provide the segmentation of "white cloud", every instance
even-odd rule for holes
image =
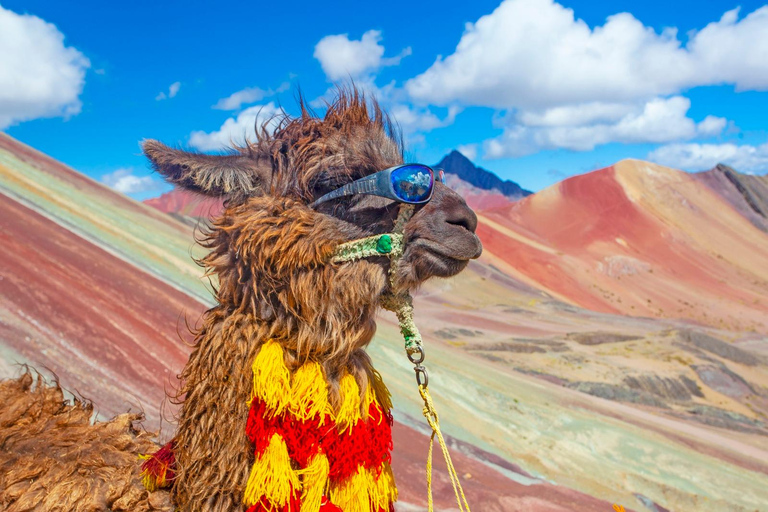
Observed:
[[[376,98],[380,105],[386,109],[391,118],[401,130],[406,141],[412,144],[424,142],[423,134],[437,128],[448,126],[453,123],[457,114],[462,110],[458,107],[454,106],[449,107],[444,117],[438,116],[427,107],[421,106],[414,106],[407,101],[407,96],[403,90],[399,88],[392,82],[382,87],[378,87],[375,83],[375,75],[369,75],[355,81],[355,87],[369,98]],[[335,98],[337,90],[334,86],[326,91],[324,95],[310,102],[310,106],[320,109]]]
[[[735,84],[737,90],[768,90],[768,4],[756,10],[739,21],[739,7],[725,13],[719,21],[711,23],[692,37],[687,47],[692,59],[695,63],[695,75],[690,85],[702,85],[724,83]]]
[[[253,103],[287,90],[291,87],[287,81],[274,90],[270,89],[266,90],[256,87],[245,88],[232,94],[226,98],[221,99],[211,108],[222,110],[236,110],[240,109],[242,105]]]
[[[457,148],[458,151],[470,160],[474,160],[477,156],[477,151],[478,149],[477,144],[467,144],[463,145],[459,145]]]
[[[698,124],[685,115],[690,107],[690,100],[679,95],[669,98],[656,98],[638,106],[604,104],[598,103],[568,107],[558,107],[540,112],[523,112],[509,120],[504,132],[500,137],[486,141],[484,147],[487,158],[497,158],[528,155],[540,150],[562,148],[580,151],[593,150],[596,146],[613,142],[628,143],[660,143],[691,139],[697,137],[709,137],[719,134],[726,125],[726,119],[709,116]]]
[[[20,15],[0,7],[0,130],[16,123],[42,117],[69,116],[79,113],[81,108],[79,97],[83,89],[86,70],[91,66],[89,60],[75,48],[64,46],[64,35],[52,24],[32,15]]]
[[[155,99],[159,101],[175,97],[180,89],[181,83],[177,81],[170,85],[167,95],[165,92],[161,92],[157,95]]]
[[[604,25],[592,28],[574,16],[574,12],[551,0],[506,0],[493,12],[468,25],[454,53],[446,58],[440,58],[425,72],[407,82],[406,87],[413,98],[433,104],[448,104],[452,102],[498,108],[539,109],[594,102],[617,103],[644,101],[654,97],[676,94],[688,87],[726,83],[734,84],[740,89],[768,89],[768,6],[762,7],[738,21],[738,10],[729,11],[719,20],[692,35],[687,45],[683,46],[674,28],[665,29],[660,35],[627,12],[608,17]]]
[[[126,195],[135,194],[157,190],[163,183],[156,180],[151,176],[136,176],[133,169],[129,168],[122,168],[110,173],[102,176],[101,181],[111,188]]]
[[[454,122],[456,114],[461,110],[453,106],[449,108],[446,116],[442,119],[427,109],[410,106],[403,103],[395,103],[389,106],[388,111],[393,120],[397,123],[406,136],[419,132],[428,132],[436,128],[448,126]]]
[[[232,147],[232,144],[241,144],[246,140],[254,140],[256,126],[260,126],[266,122],[268,130],[273,130],[277,122],[276,116],[282,115],[282,110],[272,102],[263,105],[258,105],[247,108],[234,117],[228,118],[218,130],[212,132],[196,131],[190,133],[189,145],[201,151],[216,151]]]
[[[442,119],[428,108],[411,104],[404,90],[395,86],[394,81],[381,87],[376,85],[376,74],[382,67],[398,65],[403,58],[411,54],[411,48],[406,48],[396,57],[384,58],[385,48],[381,43],[381,32],[376,30],[366,31],[360,40],[350,40],[347,34],[326,36],[316,45],[314,55],[318,60],[329,80],[343,80],[351,77],[355,82],[355,87],[371,98],[375,98],[387,111],[402,131],[407,141],[411,143],[423,142],[423,133],[452,124],[460,108],[456,106],[450,106]],[[315,108],[321,108],[336,96],[336,88],[330,88],[325,94],[309,103]]]
[[[671,144],[663,146],[649,153],[648,158],[655,162],[668,166],[691,171],[698,171],[710,169],[718,163],[724,163],[742,172],[753,173],[768,173],[768,142],[759,146],[745,145],[737,145],[732,143],[718,144],[702,144],[690,143],[688,144]]]
[[[617,122],[634,111],[633,104],[594,102],[580,104],[554,107],[541,110],[521,111],[517,117],[519,122],[528,126],[546,127],[569,126],[578,126],[593,123],[606,123]]]
[[[359,78],[384,66],[398,65],[401,59],[411,54],[411,48],[405,48],[398,57],[384,58],[384,46],[380,44],[381,38],[381,32],[376,30],[369,30],[363,34],[360,40],[350,40],[348,34],[330,35],[321,39],[315,47],[314,56],[319,62],[328,79],[333,81],[346,79],[350,77]]]
[[[720,134],[728,121],[711,115],[698,122],[685,116],[691,103],[679,94],[692,87],[732,83],[739,90],[768,90],[768,5],[740,18],[738,8],[725,13],[722,18],[689,35],[685,45],[673,27],[658,33],[626,12],[610,16],[601,26],[591,27],[575,17],[573,11],[551,0],[506,0],[493,12],[468,25],[453,54],[439,58],[424,72],[404,84],[412,100],[424,105],[486,106],[499,110],[495,125],[505,129],[502,135],[483,144],[489,157],[517,156],[546,149],[565,148],[584,151],[605,143],[656,143],[677,142]]]

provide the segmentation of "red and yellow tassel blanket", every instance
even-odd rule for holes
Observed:
[[[344,375],[339,382],[340,404],[335,411],[328,399],[327,384],[321,366],[316,362],[308,361],[291,374],[284,363],[283,348],[271,339],[264,344],[253,363],[253,390],[246,430],[254,450],[254,458],[243,500],[248,512],[393,512],[397,493],[390,464],[392,444],[389,394],[378,373],[374,372],[361,404],[359,387],[353,375]],[[171,484],[166,468],[174,467],[157,461],[158,453],[167,456],[165,448],[148,459],[142,467],[145,484],[149,488],[161,486],[161,479]],[[155,469],[162,469],[162,474],[155,474]]]

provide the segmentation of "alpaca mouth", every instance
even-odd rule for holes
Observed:
[[[482,246],[479,239],[473,234],[466,239],[458,243],[449,244],[437,242],[433,240],[422,238],[413,241],[407,249],[410,253],[416,280],[422,282],[432,277],[451,277],[461,272],[468,264],[470,260],[479,257],[482,251]]]
[[[449,239],[448,244],[425,238],[420,238],[412,242],[414,249],[424,250],[438,258],[468,262],[469,260],[478,258],[482,253],[482,245],[476,234],[466,230],[466,235],[460,240]]]
[[[451,277],[461,272],[469,264],[469,259],[461,259],[450,257],[427,248],[423,253],[419,255],[419,260],[416,265],[417,275],[420,280],[424,280],[430,277]]]

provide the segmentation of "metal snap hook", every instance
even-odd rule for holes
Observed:
[[[424,388],[428,387],[429,380],[427,370],[424,366],[418,365],[413,368],[415,369],[417,385]]]

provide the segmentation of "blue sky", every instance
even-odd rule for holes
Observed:
[[[3,1],[0,13],[0,129],[83,172],[139,199],[164,191],[139,153],[138,140],[152,138],[202,151],[216,150],[232,137],[242,139],[257,115],[266,116],[280,106],[293,113],[297,89],[318,105],[335,80],[352,77],[390,109],[405,130],[410,158],[433,164],[452,148],[459,148],[480,165],[536,191],[569,176],[602,167],[628,157],[647,159],[695,172],[722,160],[745,172],[768,173],[768,7],[761,2],[693,1],[605,2],[533,0],[443,2],[217,2],[78,2],[76,7],[62,1]]]

